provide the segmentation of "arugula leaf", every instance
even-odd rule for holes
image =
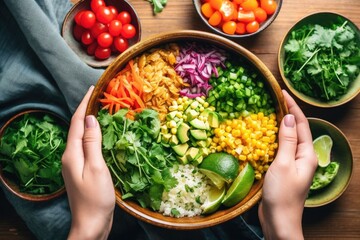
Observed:
[[[154,14],[156,14],[162,12],[164,8],[167,3],[167,0],[145,0],[148,1],[152,6],[153,4],[153,10]]]

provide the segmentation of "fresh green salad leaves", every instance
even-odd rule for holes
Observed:
[[[61,172],[61,157],[65,149],[66,144],[67,130],[64,126],[58,124],[54,118],[50,115],[32,114],[25,114],[7,127],[2,137],[0,144],[0,162],[4,171],[17,180],[21,191],[34,194],[44,194],[51,193],[59,189],[63,184],[63,180]]]
[[[167,3],[167,0],[145,0],[148,1],[152,6],[153,4],[153,10],[154,14],[156,14],[162,12]]]
[[[330,163],[328,166],[324,167],[319,167],[317,168],[313,178],[312,185],[310,186],[310,190],[316,190],[321,189],[325,187],[332,182],[335,177],[337,174],[340,166],[338,162],[330,162]]]
[[[325,101],[336,100],[348,91],[351,83],[360,74],[360,48],[356,39],[357,37],[353,29],[349,26],[347,21],[335,24],[327,28],[319,25],[306,25],[292,32],[284,47],[285,51],[284,68],[284,74],[292,83],[297,90],[309,96]]]
[[[126,118],[127,109],[121,109],[113,115],[104,110],[99,112],[98,119],[102,129],[103,137],[103,154],[106,162],[111,171],[115,185],[122,191],[122,199],[133,198],[140,203],[142,207],[150,207],[154,210],[159,210],[162,194],[164,190],[169,190],[177,184],[177,180],[170,174],[169,167],[176,163],[176,158],[171,152],[169,148],[165,148],[161,143],[157,143],[160,131],[160,122],[158,114],[155,110],[146,109],[136,115],[135,121]]]

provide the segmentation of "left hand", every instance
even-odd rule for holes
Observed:
[[[72,223],[69,235],[69,239],[106,239],[111,229],[115,204],[115,194],[113,184],[110,173],[102,156],[101,143],[102,139],[100,127],[96,118],[91,115],[85,117],[86,107],[94,87],[91,87],[80,104],[73,116],[71,121],[66,148],[62,158],[62,172],[68,195],[72,216]]]

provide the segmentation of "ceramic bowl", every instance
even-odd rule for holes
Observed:
[[[25,200],[38,202],[41,201],[47,201],[58,197],[66,192],[64,184],[57,190],[51,193],[43,194],[35,194],[24,192],[20,190],[18,177],[3,170],[5,164],[0,163],[0,180],[8,190],[20,198]],[[1,127],[0,132],[0,142],[4,135],[6,130],[9,126],[14,127],[13,123],[18,120],[24,117],[25,114],[29,114],[33,116],[42,117],[45,115],[52,116],[59,125],[68,130],[69,123],[61,117],[51,112],[44,110],[27,110],[22,112],[21,112],[12,117]],[[63,140],[66,141],[66,139]]]
[[[183,43],[187,41],[213,45],[223,49],[240,58],[244,59],[256,69],[264,77],[266,85],[271,93],[274,100],[279,123],[287,111],[280,87],[272,74],[266,66],[253,54],[241,46],[221,36],[205,32],[186,30],[171,32],[164,33],[150,37],[133,46],[120,57],[115,60],[105,71],[97,83],[88,105],[87,110],[87,114],[92,114],[97,115],[101,107],[99,100],[102,96],[110,80],[132,59],[151,49],[163,46],[168,43]],[[136,201],[126,200],[122,200],[120,190],[116,189],[116,202],[122,209],[139,219],[144,221],[161,227],[184,230],[189,229],[196,229],[208,227],[216,225],[231,219],[245,212],[257,203],[261,197],[261,192],[263,179],[255,182],[246,198],[236,205],[229,208],[219,210],[211,215],[203,216],[177,218],[165,216],[159,213],[143,208]]]
[[[342,21],[347,21],[349,26],[354,30],[356,37],[357,45],[359,49],[360,45],[360,31],[358,27],[350,20],[344,16],[336,13],[330,12],[317,12],[304,17],[300,20],[290,29],[281,42],[278,53],[278,65],[281,76],[288,89],[299,99],[306,103],[317,107],[326,108],[336,107],[344,104],[348,102],[354,98],[359,94],[360,90],[360,72],[350,85],[348,91],[337,100],[326,101],[306,95],[295,88],[292,82],[287,77],[284,72],[285,51],[284,47],[288,41],[291,36],[292,32],[304,26],[305,25],[316,24],[320,25],[324,27],[328,27],[334,23],[338,23],[340,19]]]
[[[317,207],[325,205],[330,203],[336,200],[344,193],[348,186],[350,182],[352,174],[353,166],[353,157],[350,143],[344,133],[337,127],[331,123],[325,120],[317,118],[308,118],[313,140],[322,135],[329,135],[333,141],[333,145],[331,153],[331,160],[339,163],[340,165],[337,175],[331,183],[322,189],[317,190],[310,194],[305,203],[305,207]]]
[[[215,27],[209,24],[208,20],[209,19],[204,16],[202,12],[201,7],[204,1],[202,0],[193,0],[193,3],[195,7],[196,11],[201,19],[208,28],[215,33],[231,39],[240,39],[250,37],[259,34],[272,24],[278,15],[281,9],[283,0],[275,0],[277,4],[277,7],[274,13],[267,18],[264,22],[260,23],[260,25],[259,29],[255,32],[251,33],[237,34],[228,34],[222,31],[221,27],[219,26]]]
[[[116,54],[114,53],[108,58],[104,60],[97,59],[95,56],[88,55],[86,49],[80,42],[75,39],[73,33],[75,24],[74,18],[78,12],[85,10],[90,10],[90,4],[91,0],[80,0],[76,2],[66,15],[64,19],[61,32],[62,36],[66,42],[70,47],[79,57],[82,60],[87,64],[92,67],[99,68],[103,68],[108,66],[120,53],[118,51]],[[132,38],[128,40],[130,46],[140,41],[141,37],[141,25],[140,20],[134,8],[128,1],[124,0],[105,0],[106,6],[114,6],[119,12],[126,11],[130,14],[131,18],[131,24],[135,27],[136,31],[136,35]]]

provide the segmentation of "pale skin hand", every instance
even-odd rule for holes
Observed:
[[[115,204],[115,194],[110,173],[103,158],[101,148],[101,132],[99,124],[94,116],[85,116],[86,107],[94,87],[91,87],[77,109],[72,118],[67,141],[67,146],[63,155],[62,160],[63,167],[62,172],[64,179],[72,215],[72,221],[71,228],[68,239],[107,239],[109,233],[111,229]]]
[[[266,240],[273,239],[304,239],[302,229],[302,216],[304,205],[313,176],[317,166],[317,159],[313,149],[311,132],[306,118],[295,102],[287,92],[283,91],[286,103],[289,109],[289,114],[285,116],[281,123],[279,133],[279,147],[277,155],[267,172],[265,176],[262,200],[260,204],[258,213],[263,232]]]

